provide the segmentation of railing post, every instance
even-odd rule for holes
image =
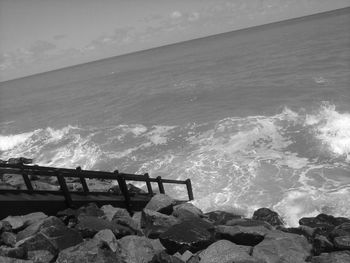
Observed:
[[[193,192],[192,189],[191,180],[189,179],[186,180],[186,185],[188,193],[189,200],[194,200]]]
[[[149,178],[150,178],[148,173],[145,173],[144,175],[148,191],[148,194],[151,196],[153,196],[153,191]]]
[[[119,173],[117,169],[114,173],[116,175],[119,187],[123,195],[124,196],[126,209],[130,212],[131,212],[130,205],[130,198],[128,190],[124,177],[120,174]]]
[[[80,179],[80,181],[82,185],[84,193],[88,193],[89,191],[89,189],[87,185],[86,181],[81,172],[82,170],[80,166],[76,168],[76,172]]]
[[[60,185],[61,190],[63,193],[68,207],[72,207],[72,202],[73,204],[71,197],[65,180],[63,176],[58,169],[55,173],[56,173],[57,178]]]
[[[34,190],[30,180],[27,173],[25,172],[23,164],[21,164],[21,172],[22,176],[27,188],[30,192],[34,192],[32,191]]]
[[[157,180],[159,190],[161,194],[165,194],[165,192],[161,176],[159,176],[155,179]]]

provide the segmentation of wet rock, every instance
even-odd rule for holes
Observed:
[[[31,164],[33,163],[33,159],[31,159],[23,157],[18,157],[20,158],[9,158],[7,162],[7,164],[17,165],[20,164]]]
[[[15,258],[20,259],[25,259],[27,255],[26,251],[24,248],[20,247],[15,247],[15,248],[4,246],[0,246],[0,256]]]
[[[324,252],[330,252],[334,250],[334,246],[332,242],[325,236],[321,235],[315,235],[315,236],[313,239],[313,246],[314,254],[317,255],[318,255]]]
[[[75,246],[66,248],[59,253],[56,263],[65,263],[69,262],[80,263],[109,263],[116,262],[114,263],[122,262],[119,257],[117,252],[116,254],[108,248],[101,245],[100,240],[96,239],[90,239],[92,240],[85,241]]]
[[[230,226],[220,225],[215,228],[215,237],[218,239],[225,239],[235,243],[235,244],[239,245],[250,246],[254,246],[258,244],[262,241],[264,240],[265,235],[266,235],[271,231],[262,226],[258,226],[244,227],[238,225],[234,226]]]
[[[102,245],[108,246],[111,251],[116,252],[118,248],[118,243],[116,238],[112,231],[108,229],[104,229],[104,230],[99,231],[94,237],[95,240],[99,240]]]
[[[193,205],[194,204],[188,203],[182,203],[184,204],[180,204],[173,207],[173,211],[172,215],[180,219],[180,220],[184,220],[194,218],[199,218],[204,216],[203,212],[198,208]]]
[[[110,221],[115,217],[115,218],[127,216],[130,216],[127,210],[126,209],[113,207],[112,205],[105,205],[101,207],[101,211],[102,210],[104,214],[103,218],[104,218]]]
[[[273,230],[275,228],[268,223],[264,221],[259,220],[255,220],[246,218],[241,218],[243,219],[233,219],[226,222],[226,225],[231,226],[240,226],[247,227],[262,226],[269,230]]]
[[[173,212],[173,206],[176,205],[176,200],[175,200],[167,195],[163,194],[158,194],[154,196],[153,196],[151,200],[148,203],[145,208],[146,209],[152,210],[158,212],[169,215]]]
[[[311,255],[312,246],[308,243],[306,238],[300,235],[284,233],[280,231],[272,231],[266,235],[263,241],[254,247],[252,255],[256,258],[264,260],[264,262],[271,262],[298,263],[305,262]]]
[[[205,215],[209,220],[213,222],[214,225],[224,225],[229,221],[233,219],[239,219],[243,218],[239,215],[222,211],[214,211],[212,212],[206,213]]]
[[[148,209],[144,209],[142,212],[141,221],[141,226],[143,227],[145,235],[150,238],[158,238],[160,234],[164,233],[165,232],[171,227],[176,224],[180,223],[179,219],[175,218],[174,216],[170,216],[157,212]]]
[[[164,251],[162,251],[154,256],[150,262],[151,263],[183,263],[186,262],[182,260],[177,257],[169,255]]]
[[[2,220],[2,221],[6,221],[11,225],[12,229],[16,230],[27,226],[32,224],[39,220],[44,219],[48,217],[47,215],[41,212],[34,212],[36,213],[31,213],[26,215],[18,216],[9,216]]]
[[[168,230],[160,235],[159,239],[163,245],[168,250],[169,254],[173,254],[176,252],[183,252],[188,250],[194,253],[207,247],[213,242],[213,225],[203,220],[199,219],[194,219],[192,220],[187,220],[173,226]]]
[[[17,259],[9,257],[0,256],[0,262],[3,263],[35,263],[31,260],[25,260]]]
[[[339,225],[332,230],[330,234],[330,237],[333,238],[341,236],[350,236],[350,223],[347,222]]]
[[[28,259],[33,261],[35,263],[45,263],[52,262],[55,256],[53,254],[46,250],[37,250],[35,251],[29,251],[28,254]]]
[[[350,236],[339,236],[334,238],[333,242],[335,246],[335,247],[341,250],[350,250]]]
[[[266,222],[273,226],[284,225],[284,223],[281,217],[275,212],[267,208],[260,208],[254,212],[252,219],[257,220],[265,221]]]
[[[350,219],[349,219],[342,217],[334,217],[330,215],[323,214],[319,214],[319,215],[315,217],[303,218],[300,219],[299,222],[300,225],[305,225],[310,227],[319,229],[323,234],[327,234],[335,228],[335,227],[344,223],[349,223]]]
[[[89,203],[88,205],[81,207],[77,210],[79,216],[80,215],[91,216],[98,217],[102,217],[104,214],[104,212],[99,208],[98,207],[95,203]]]
[[[95,234],[101,230],[108,229],[112,229],[112,223],[104,219],[95,217],[96,216],[79,216],[79,222],[75,227],[75,229],[79,231],[81,234],[83,238],[92,238]]]
[[[17,237],[16,236],[14,233],[10,232],[3,232],[1,235],[1,240],[4,244],[8,246],[13,247],[15,246]]]
[[[311,259],[311,262],[314,263],[349,263],[350,261],[350,251],[339,251],[337,252],[327,253],[323,253],[319,256],[316,256]]]
[[[143,262],[147,262],[151,261],[154,256],[159,253],[165,249],[159,241],[160,240],[155,240],[144,237],[136,236],[126,236],[117,241],[120,245],[121,249],[121,255],[123,262],[128,263]]]
[[[262,262],[255,258],[250,255],[251,247],[247,246],[243,246],[237,245],[229,241],[225,240],[220,240],[210,245],[210,246],[203,251],[199,253],[200,263],[226,262],[245,263],[255,263]]]

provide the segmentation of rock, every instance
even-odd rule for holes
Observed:
[[[113,229],[112,226],[111,222],[108,221],[104,219],[95,217],[96,216],[79,216],[79,222],[75,227],[75,229],[79,231],[81,234],[83,238],[92,238],[95,234],[101,230],[108,229]]]
[[[350,250],[350,236],[339,236],[334,238],[333,242],[335,246],[335,247],[341,250]]]
[[[121,237],[127,235],[143,235],[142,231],[138,227],[137,223],[129,216],[125,216],[121,217],[117,217],[113,219],[111,223],[115,230],[116,229],[122,229],[126,231],[126,233],[125,234],[121,233],[119,233],[123,235],[122,236],[118,235]],[[119,227],[121,226],[122,228]]]
[[[350,223],[344,223],[337,226],[331,231],[330,236],[332,238],[338,237],[341,236],[350,236]]]
[[[233,242],[238,245],[251,246],[255,246],[264,240],[265,235],[266,235],[271,231],[262,226],[258,226],[244,227],[238,225],[234,226],[230,226],[220,225],[215,228],[215,237],[218,239],[225,239],[230,241]]]
[[[187,220],[173,226],[165,232],[161,234],[159,238],[164,247],[166,247],[169,254],[173,254],[176,252],[183,252],[188,250],[194,253],[207,247],[213,242],[213,228],[212,224],[200,219],[193,219],[191,220]]]
[[[126,216],[130,216],[127,210],[126,209],[113,207],[112,205],[105,205],[101,207],[101,211],[102,210],[104,214],[104,218],[110,221],[115,217],[113,216],[117,217]]]
[[[118,245],[116,237],[110,229],[106,229],[99,231],[94,237],[94,239],[98,240],[102,243],[101,244],[108,246],[111,251],[116,252],[118,248]]]
[[[174,216],[170,216],[156,212],[152,210],[146,209],[142,210],[141,225],[144,230],[145,235],[150,238],[158,238],[160,234],[164,233],[166,231],[172,226],[181,222],[176,218]]]
[[[237,245],[229,241],[225,240],[220,240],[210,245],[210,246],[203,251],[199,253],[200,263],[208,263],[223,262],[246,263],[255,263],[262,262],[257,259],[253,257],[249,254],[252,248],[248,246],[243,246]]]
[[[128,183],[130,184],[127,184],[128,191],[131,195],[142,194],[147,194],[147,192],[146,192],[140,188],[137,187],[132,184]]]
[[[16,246],[22,248],[27,251],[40,250],[46,250],[52,253],[53,254],[57,254],[57,251],[53,245],[43,234],[39,233],[22,240],[18,242],[17,242]]]
[[[236,225],[245,227],[262,226],[269,230],[274,230],[274,227],[273,227],[268,223],[264,221],[259,220],[255,220],[246,218],[241,218],[243,219],[233,219],[226,222],[226,225],[231,226],[236,226]]]
[[[92,240],[85,241],[75,246],[66,248],[59,253],[56,263],[68,263],[72,262],[77,263],[113,263],[111,262],[119,263],[123,262],[119,258],[118,253],[115,253],[108,248],[101,247],[100,240],[96,239],[90,239]]]
[[[288,263],[298,263],[305,262],[311,255],[312,246],[308,243],[305,237],[300,235],[294,234],[290,234],[279,231],[272,231],[265,236],[264,240],[253,248],[253,253],[252,255],[256,258],[264,260],[264,262],[275,263],[281,262]]]
[[[257,220],[265,221],[266,222],[273,226],[284,225],[284,223],[280,216],[275,212],[267,208],[260,208],[254,212],[252,219]]]
[[[316,256],[311,259],[311,262],[314,263],[349,263],[350,261],[350,251],[336,251],[338,252],[327,253],[323,253],[319,256]]]
[[[167,195],[163,194],[156,194],[156,195],[152,197],[152,198],[147,204],[145,208],[146,209],[152,210],[158,212],[169,215],[173,212],[173,206],[176,205],[176,200],[175,200]]]
[[[31,260],[25,260],[17,259],[9,257],[0,256],[0,262],[3,263],[35,263]]]
[[[169,255],[164,251],[162,251],[154,256],[150,262],[151,263],[183,263],[186,262],[182,260],[177,257]]]
[[[9,222],[5,221],[0,221],[0,234],[3,232],[9,232],[13,229],[12,228]]]
[[[239,219],[243,218],[239,215],[237,215],[230,213],[222,211],[214,211],[212,212],[206,213],[205,215],[209,220],[213,222],[214,225],[224,225],[229,221],[233,219]]]
[[[178,252],[173,255],[175,256],[182,260],[182,261],[187,262],[193,255],[194,254],[189,251],[187,249],[182,255]]]
[[[327,234],[334,229],[334,227],[338,226],[344,223],[349,223],[350,219],[345,218],[341,217],[337,217],[337,218],[330,215],[322,214],[317,215],[319,216],[307,218],[306,217],[299,220],[299,224],[301,225],[305,225],[310,227],[319,229],[323,234]]]
[[[24,239],[29,237],[39,232],[41,229],[54,225],[54,226],[65,227],[64,223],[63,223],[59,218],[53,216],[43,219],[41,219],[25,228],[25,229],[17,233],[17,242]]]
[[[36,213],[31,213],[26,215],[20,216],[9,216],[1,221],[6,221],[11,225],[12,229],[16,230],[27,226],[32,224],[39,220],[47,218],[48,216],[41,212],[34,212]]]
[[[28,254],[28,259],[33,261],[35,263],[46,263],[51,262],[54,258],[55,257],[53,254],[46,250],[37,250],[33,251],[29,251]]]
[[[98,207],[95,203],[89,203],[88,205],[81,207],[77,210],[78,215],[92,216],[96,217],[100,217],[104,216],[104,212],[99,208]]]
[[[142,212],[135,212],[132,217],[132,218],[137,225],[138,229],[141,229],[141,222]]]
[[[332,242],[326,237],[325,236],[316,234],[314,238],[313,239],[313,246],[314,254],[317,255],[318,255],[324,252],[330,252],[334,250],[334,246]]]
[[[18,247],[12,248],[10,247],[0,246],[0,256],[15,258],[20,259],[25,259],[27,255],[26,251],[24,248]]]
[[[126,236],[117,241],[120,245],[121,249],[121,254],[120,254],[122,258],[125,263],[147,262],[151,261],[154,256],[159,253],[165,249],[158,240],[149,239],[145,237],[135,236]]]
[[[180,204],[173,207],[173,211],[172,215],[182,220],[190,219],[194,217],[195,218],[199,218],[204,216],[203,212],[198,208],[193,205],[194,204],[188,203],[182,203],[184,204]]]
[[[16,243],[16,235],[14,233],[10,232],[3,232],[1,235],[1,241],[6,245],[12,247],[14,247]]]

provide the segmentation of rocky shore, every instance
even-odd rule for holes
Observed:
[[[304,262],[321,263],[350,263],[350,219],[323,214],[310,218],[301,218],[299,222],[300,226],[295,228],[285,227],[282,219],[277,213],[266,208],[257,209],[251,219],[222,211],[216,211],[205,213],[190,203],[181,203],[163,194],[156,194],[142,211],[131,214],[126,210],[108,205],[98,207],[93,203],[75,210],[69,209],[60,212],[55,216],[48,216],[41,212],[37,212],[21,216],[8,216],[0,221],[0,263],[14,262],[23,263],[27,262],[44,263],[54,262],[58,263],[83,262],[99,263],[105,262],[136,263],[141,262],[164,263],[262,263],[300,263]]]

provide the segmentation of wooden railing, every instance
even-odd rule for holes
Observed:
[[[113,172],[96,171],[88,170],[84,170],[79,167],[75,169],[48,167],[35,165],[15,164],[0,163],[0,175],[5,174],[16,174],[22,176],[27,189],[18,190],[20,189],[1,189],[0,193],[22,193],[33,194],[38,193],[43,194],[48,193],[59,193],[63,195],[68,207],[73,207],[72,193],[83,195],[87,195],[106,194],[106,192],[91,191],[88,186],[86,179],[102,179],[114,181],[116,180],[125,202],[125,207],[129,209],[132,201],[131,199],[132,195],[128,189],[126,181],[144,182],[146,183],[147,191],[146,195],[151,198],[154,194],[153,188],[151,183],[157,183],[159,192],[165,194],[164,184],[181,184],[186,185],[189,200],[193,200],[194,198],[190,179],[184,180],[176,180],[164,179],[159,176],[155,178],[151,178],[148,173],[141,175],[121,173],[117,170]],[[39,176],[45,176],[56,177],[59,185],[59,190],[35,190],[29,177],[30,175]],[[80,192],[69,190],[66,180],[67,177],[75,178],[79,178],[82,188]]]

